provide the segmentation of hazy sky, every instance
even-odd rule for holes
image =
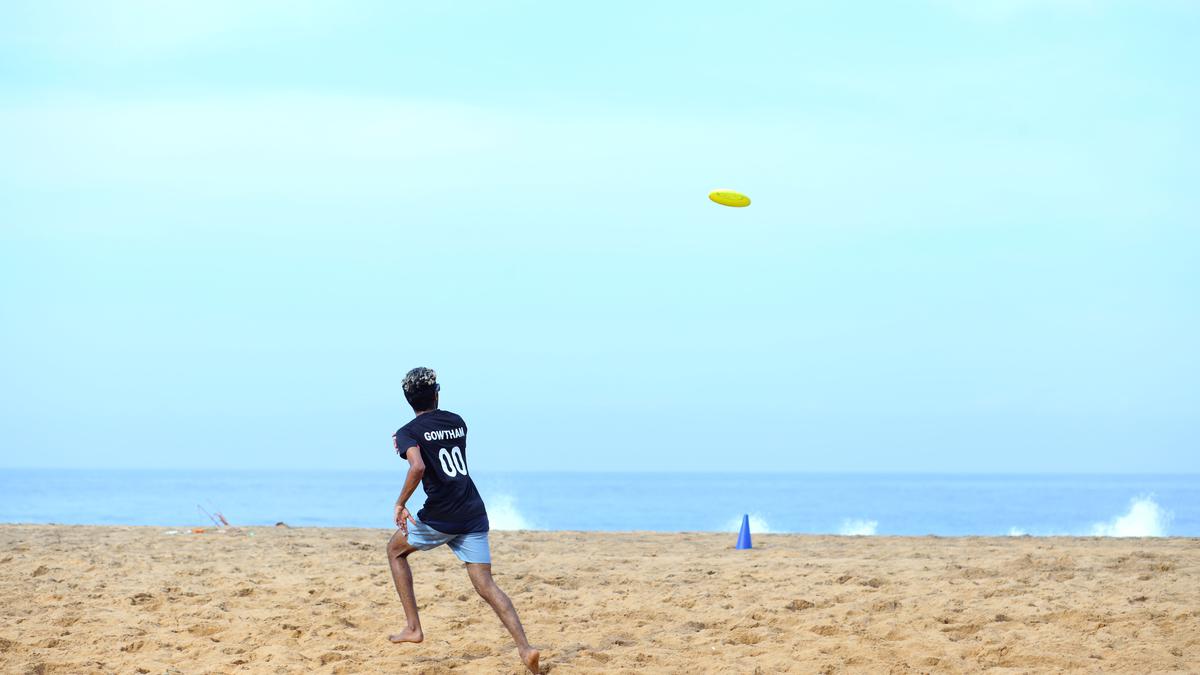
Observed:
[[[1009,0],[864,3],[425,3],[147,2],[3,2],[0,17],[0,466],[399,469],[389,435],[411,417],[398,384],[408,367],[430,365],[441,373],[443,405],[468,419],[472,467],[498,470],[1200,471],[1200,3]],[[755,200],[747,210],[718,207],[705,198],[716,187],[741,189]]]

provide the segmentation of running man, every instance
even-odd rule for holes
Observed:
[[[517,613],[508,597],[492,579],[488,536],[489,522],[484,504],[469,474],[466,453],[467,426],[461,417],[454,413],[438,409],[440,385],[432,368],[417,367],[407,373],[402,384],[404,395],[416,414],[415,418],[396,432],[393,438],[397,453],[406,458],[410,465],[402,492],[395,505],[395,522],[398,528],[389,541],[388,554],[392,576],[408,622],[403,632],[388,637],[394,643],[420,643],[423,638],[408,557],[413,551],[428,550],[446,544],[466,566],[468,575],[476,591],[493,609],[516,643],[520,658],[531,672],[539,673],[539,651],[530,646]],[[405,506],[420,481],[428,498],[415,518]]]

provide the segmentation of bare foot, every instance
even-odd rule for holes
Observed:
[[[393,643],[419,643],[423,641],[423,631],[419,628],[408,628],[397,634],[389,635],[388,639]]]
[[[529,647],[523,650],[519,650],[520,657],[530,672],[535,674],[535,675],[539,673],[539,664],[540,652],[532,647]]]

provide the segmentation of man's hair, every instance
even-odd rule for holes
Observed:
[[[409,371],[403,379],[402,386],[406,399],[415,411],[431,410],[434,406],[436,395],[440,388],[435,370],[424,367],[417,367]]]

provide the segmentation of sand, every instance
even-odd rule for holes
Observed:
[[[733,551],[734,535],[699,534],[494,532],[493,547],[496,580],[512,596],[548,673],[657,672],[1040,672],[1066,670],[1121,672],[1200,672],[1200,539],[993,538],[758,536],[755,551]],[[253,528],[250,534],[165,534],[167,527],[0,526],[0,671],[7,673],[206,673],[521,672],[514,647],[490,609],[474,594],[462,567],[447,549],[415,554],[412,562],[427,641],[420,645],[391,645],[385,635],[402,624],[402,611],[387,570],[383,547],[390,533],[382,530]]]

